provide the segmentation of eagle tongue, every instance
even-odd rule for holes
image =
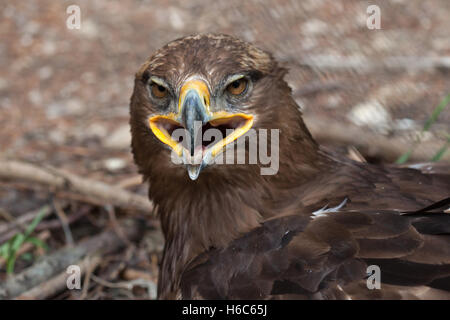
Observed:
[[[198,177],[202,168],[202,165],[200,164],[188,164],[187,167],[188,174],[191,180],[196,180]]]

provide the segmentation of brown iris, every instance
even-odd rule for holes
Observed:
[[[230,94],[235,95],[239,95],[243,93],[247,88],[248,84],[248,80],[244,78],[242,78],[234,81],[229,84],[226,89]]]
[[[153,96],[160,99],[166,97],[167,95],[167,91],[168,91],[165,87],[160,85],[156,83],[152,83],[151,86],[151,91]]]

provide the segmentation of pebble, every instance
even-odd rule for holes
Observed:
[[[103,141],[103,145],[108,148],[113,149],[122,149],[129,148],[131,144],[131,137],[130,128],[128,124],[121,126],[117,129]]]
[[[104,166],[107,170],[112,171],[117,171],[122,169],[126,167],[127,166],[127,162],[123,159],[119,158],[109,158],[104,161]]]
[[[386,133],[389,131],[392,121],[391,116],[382,104],[376,100],[373,100],[359,104],[352,108],[352,109],[347,116],[350,121],[357,125],[362,126],[367,126],[376,131],[382,133]]]
[[[315,35],[324,34],[328,29],[328,25],[324,22],[320,20],[316,19],[310,19],[302,25],[302,30],[305,35]]]
[[[77,116],[81,115],[86,112],[86,106],[81,100],[74,98],[75,99],[70,99],[58,101],[52,103],[47,107],[46,114],[49,119],[53,119],[64,116]]]

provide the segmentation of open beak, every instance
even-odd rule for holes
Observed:
[[[177,113],[171,113],[164,115],[157,115],[149,118],[149,124],[152,131],[159,140],[169,146],[183,161],[186,166],[190,178],[193,180],[197,179],[202,169],[220,153],[229,144],[244,134],[252,127],[253,121],[253,115],[241,113],[229,113],[224,111],[212,112],[210,109],[210,95],[207,85],[201,80],[190,80],[185,83],[181,89],[178,104],[178,109]],[[203,134],[210,128],[218,129],[222,134],[222,139],[218,141],[204,141]],[[184,134],[181,142],[172,134],[178,129],[184,129]]]

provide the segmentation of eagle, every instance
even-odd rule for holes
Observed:
[[[235,37],[222,34],[197,34],[174,40],[155,52],[137,71],[130,105],[130,122],[134,160],[145,180],[149,182],[148,193],[157,210],[165,240],[158,281],[158,299],[375,299],[450,298],[450,169],[447,165],[434,166],[426,164],[403,168],[358,162],[320,146],[311,135],[302,119],[302,114],[284,78],[287,71],[271,54]],[[272,153],[277,157],[278,167],[270,173],[263,174],[261,169],[267,168],[267,163],[248,161],[252,154],[248,132],[267,132],[266,143],[276,145]],[[234,148],[243,138],[244,148],[245,162],[219,163],[217,159]],[[381,283],[372,288],[367,284],[378,269]],[[204,138],[209,129],[222,135]]]

